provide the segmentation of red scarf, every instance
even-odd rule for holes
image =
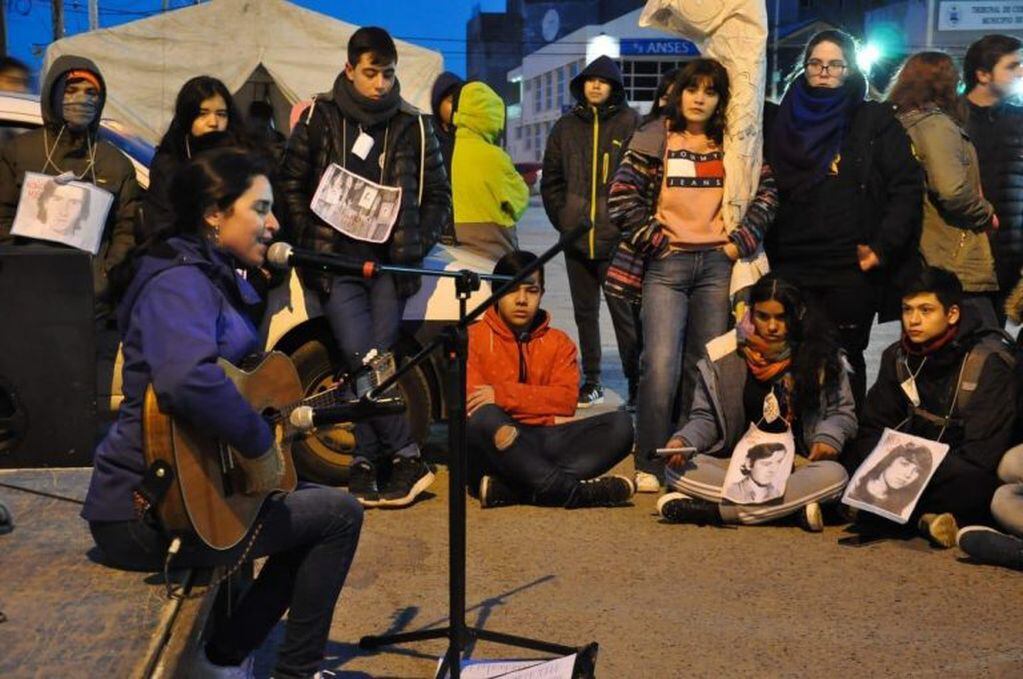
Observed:
[[[916,356],[924,356],[932,354],[950,343],[956,338],[958,331],[958,325],[950,325],[943,334],[919,345],[910,341],[907,335],[903,332],[901,340],[902,347],[908,354]]]

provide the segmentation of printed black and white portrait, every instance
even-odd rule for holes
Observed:
[[[842,501],[851,506],[874,513],[899,523],[906,523],[937,467],[947,454],[948,445],[886,429],[876,448],[857,470],[848,484]]]
[[[777,433],[764,432],[752,425],[734,450],[724,483],[723,498],[737,504],[758,504],[780,498],[784,493],[794,460],[794,443],[791,432]]]
[[[113,197],[110,193],[87,182],[71,181],[67,182],[45,175],[27,172],[23,186],[13,227],[12,234],[19,236],[61,243],[97,254]]]
[[[311,203],[311,208],[314,213],[338,231],[352,238],[375,243],[385,242],[389,237],[396,219],[401,200],[401,189],[375,183],[352,173],[336,164],[331,164],[325,171]]]

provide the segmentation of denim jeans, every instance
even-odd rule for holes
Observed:
[[[331,290],[323,306],[325,314],[341,353],[349,369],[354,370],[362,364],[363,357],[374,348],[381,352],[391,350],[397,341],[405,302],[397,296],[392,275],[385,274],[376,279],[368,280],[337,276],[333,279]],[[356,445],[355,461],[369,461],[375,463],[392,455],[419,456],[419,449],[413,440],[409,423],[404,413],[376,417],[357,422],[355,427]]]
[[[481,407],[467,420],[467,436],[472,466],[499,477],[508,485],[535,504],[551,506],[564,506],[569,503],[581,481],[597,477],[607,472],[627,455],[632,446],[633,432],[630,416],[623,411],[615,411],[552,426],[531,426],[520,424],[499,407],[491,404]],[[519,433],[513,445],[504,450],[498,450],[492,437],[502,425],[514,425]]]
[[[642,305],[643,348],[637,408],[636,470],[660,474],[663,464],[648,460],[647,452],[662,446],[677,428],[677,413],[684,417],[688,412],[698,376],[697,363],[705,355],[705,344],[727,330],[730,316],[729,287],[733,263],[721,249],[692,252],[672,252],[662,258],[650,261],[644,275]]]
[[[248,557],[269,557],[253,584],[232,611],[227,624],[215,630],[207,645],[218,656],[236,664],[258,647],[287,610],[288,616],[284,641],[279,651],[275,677],[306,677],[315,674],[322,659],[335,607],[357,547],[363,519],[363,509],[353,497],[338,489],[303,484],[295,492],[273,496],[264,506],[256,525],[262,526]],[[91,522],[90,529],[107,565],[125,570],[160,571],[169,542],[159,529],[137,521]],[[222,551],[213,550],[195,540],[186,540],[171,566],[177,568],[229,566],[237,562],[250,540],[247,536],[237,547]]]

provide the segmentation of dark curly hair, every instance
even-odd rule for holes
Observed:
[[[725,127],[725,113],[729,100],[729,79],[727,71],[721,63],[713,59],[699,58],[690,61],[678,70],[669,90],[670,98],[664,110],[670,130],[679,132],[685,129],[686,125],[685,115],[681,108],[681,99],[683,91],[689,87],[698,87],[702,84],[708,83],[720,97],[712,117],[707,124],[706,134],[720,146],[723,142]]]
[[[754,310],[757,304],[769,301],[777,301],[784,308],[788,342],[792,350],[792,374],[794,381],[793,405],[796,409],[819,410],[822,390],[824,394],[838,391],[844,368],[838,343],[831,328],[811,305],[807,304],[801,291],[797,287],[772,274],[763,277],[752,287],[750,295],[750,310]]]

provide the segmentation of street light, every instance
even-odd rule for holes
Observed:
[[[602,33],[588,40],[586,48],[586,62],[590,63],[595,59],[601,56],[607,56],[612,59],[620,59],[620,42],[618,38]]]
[[[882,51],[875,43],[868,43],[857,51],[857,64],[861,72],[868,73],[871,69],[882,57]]]

